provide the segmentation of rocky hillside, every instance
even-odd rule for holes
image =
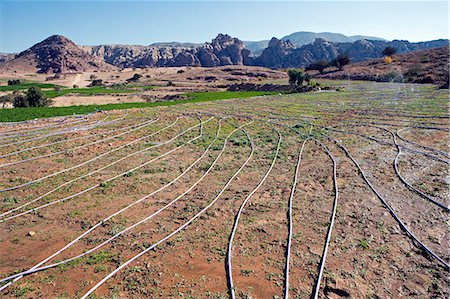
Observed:
[[[232,65],[252,65],[252,60],[249,56],[250,52],[239,39],[233,38],[228,35],[220,34],[209,43],[205,43],[200,46],[152,46],[103,45],[87,47],[83,47],[88,53],[110,64],[120,67],[153,67],[176,66],[199,66],[210,67]]]
[[[12,59],[7,60],[0,65],[0,69],[7,70],[46,73],[62,73],[79,72],[93,70],[106,70],[113,69],[114,67],[85,52],[78,46],[70,40],[60,35],[53,35],[43,41],[20,53]]]
[[[351,43],[334,43],[324,39],[317,39],[312,43],[300,47],[296,47],[289,41],[284,41],[273,38],[267,47],[259,57],[255,58],[255,65],[263,66],[273,68],[304,67],[318,60],[331,60],[341,53],[348,53],[352,62],[358,62],[370,59],[382,57],[381,52],[388,46],[396,48],[399,54],[412,51],[448,46],[448,40],[438,40],[427,42],[412,43],[405,41],[395,40],[391,42],[386,41],[366,40],[361,40]]]
[[[59,35],[52,36],[15,56],[5,55],[0,56],[0,71],[19,72],[64,73],[89,71],[94,70],[109,70],[115,67],[127,68],[195,66],[210,67],[234,65],[261,66],[275,69],[280,68],[304,67],[318,60],[331,60],[341,53],[348,53],[353,63],[380,57],[384,48],[388,46],[395,47],[401,53],[424,49],[448,46],[448,40],[440,40],[418,43],[396,40],[391,42],[379,40],[358,40],[354,42],[335,43],[325,39],[319,38],[312,43],[298,47],[289,40],[280,40],[276,38],[272,38],[262,53],[258,56],[253,56],[242,41],[225,34],[220,34],[211,41],[200,45],[187,43],[181,44],[172,43],[146,46],[120,45],[78,46],[67,38]]]
[[[391,62],[387,63],[381,58],[368,60],[363,62],[355,63],[345,66],[344,70],[340,71],[336,70],[332,70],[317,77],[333,79],[345,79],[358,80],[383,81],[421,83],[430,83],[435,84],[443,88],[448,88],[449,84],[449,46],[439,48],[422,50],[394,55]]]

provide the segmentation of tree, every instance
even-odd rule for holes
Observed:
[[[25,95],[21,93],[17,92],[13,95],[14,99],[13,101],[13,105],[15,108],[28,107],[44,107],[48,106],[52,104],[52,101],[47,98],[38,87],[30,87],[26,93]]]
[[[303,70],[301,69],[289,69],[288,72],[289,79],[289,83],[293,89],[295,89],[302,85],[305,80],[305,74]]]
[[[331,65],[335,66],[340,70],[342,70],[344,66],[349,64],[350,62],[350,58],[348,54],[339,54],[333,61],[332,59]]]
[[[323,74],[324,70],[331,65],[330,64],[328,61],[324,60],[318,60],[318,61],[311,63],[307,68],[306,66],[306,70],[316,70],[320,72],[320,74]]]
[[[397,53],[397,49],[393,47],[387,46],[389,47],[387,47],[382,51],[382,55],[385,56],[389,56],[389,57]]]

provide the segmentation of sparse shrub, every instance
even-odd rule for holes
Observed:
[[[97,77],[95,74],[91,74],[89,78],[92,82],[94,80],[98,78]]]
[[[7,103],[13,103],[14,99],[13,95],[12,94],[8,94],[6,95],[0,96],[0,105],[1,103],[3,107],[5,107]]]
[[[397,72],[391,72],[386,74],[385,74],[380,77],[379,76],[379,81],[385,82],[402,83],[404,82],[404,78],[402,74]]]
[[[133,75],[134,76],[126,80],[128,82],[135,82],[139,80],[142,76],[142,75],[136,73]]]
[[[12,79],[7,81],[8,85],[16,85],[21,84],[21,81],[18,79]]]
[[[181,74],[185,72],[183,69],[181,69],[176,72],[179,74]]]
[[[383,50],[381,54],[384,56],[391,56],[397,53],[397,49],[393,47],[387,46],[389,47],[387,47]]]
[[[388,56],[386,56],[383,58],[383,62],[386,64],[388,64],[392,63],[393,60],[392,57]]]
[[[350,64],[351,61],[349,55],[347,54],[340,54],[333,60],[332,60],[330,64],[336,67],[340,70],[343,70],[343,67],[346,65]]]
[[[103,85],[103,83],[102,79],[94,79],[88,86],[88,87],[101,86]]]
[[[310,80],[308,83],[309,86],[314,87],[321,85],[320,84],[314,80]]]
[[[175,86],[175,84],[171,81],[170,80],[167,84],[167,86]]]
[[[415,77],[419,76],[419,75],[423,74],[423,70],[421,66],[417,64],[415,65],[410,66],[404,74],[404,76],[408,78]]]
[[[315,70],[319,71],[320,74],[323,74],[324,70],[331,65],[330,64],[328,61],[324,60],[318,60],[318,61],[311,63],[308,67],[307,65],[306,70]]]
[[[52,101],[46,98],[40,89],[36,87],[30,87],[26,93],[25,95],[21,93],[18,92],[13,94],[14,98],[13,105],[15,108],[32,107],[46,107],[51,105]]]
[[[367,241],[368,240],[362,239],[361,239],[358,244],[358,245],[364,249],[364,250],[369,249],[369,245]]]
[[[78,88],[79,86],[75,84],[74,83],[73,88]]]

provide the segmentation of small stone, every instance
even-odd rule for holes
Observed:
[[[27,235],[30,236],[34,236],[36,233],[33,231],[29,231]]]

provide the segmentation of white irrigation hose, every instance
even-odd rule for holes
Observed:
[[[108,122],[98,121],[94,122],[94,123],[82,126],[77,126],[65,128],[65,129],[39,136],[28,139],[22,140],[14,140],[13,142],[4,144],[0,144],[0,148],[2,148],[10,146],[17,146],[17,145],[41,139],[45,139],[45,138],[74,132],[81,131],[89,130],[100,126],[108,125],[112,123],[120,121],[126,118],[128,114],[128,110],[127,112],[124,116],[114,120]]]
[[[279,153],[282,137],[278,130],[274,130],[278,133],[278,141],[275,155],[269,168],[265,174],[262,179],[256,187],[245,199],[242,203],[236,215],[232,230],[229,239],[227,250],[227,277],[229,285],[229,289],[232,299],[235,299],[235,293],[233,281],[232,270],[232,248],[234,237],[235,236],[240,217],[245,206],[248,201],[259,189],[264,183],[272,170],[274,166]]]
[[[333,163],[333,183],[335,194],[333,203],[332,212],[330,218],[330,223],[328,227],[326,238],[321,260],[318,274],[313,293],[313,299],[318,299],[318,296],[320,288],[321,281],[325,265],[328,248],[330,241],[336,213],[337,205],[339,194],[337,182],[337,164],[335,159],[326,146],[318,140],[314,139],[317,143],[323,147]]]
[[[50,256],[32,268],[27,271],[15,274],[1,280],[0,283],[13,279],[16,281],[21,277],[40,271],[55,267],[59,265],[64,264],[87,255],[109,243],[127,231],[148,220],[160,213],[163,209],[161,209],[145,219],[135,224],[131,227],[125,229],[93,248],[86,251],[79,255],[53,264],[42,267],[39,266],[54,258],[61,253],[101,225],[105,225],[105,222],[127,210],[133,206],[151,197],[172,185],[187,173],[206,156],[207,153],[218,138],[221,127],[221,120],[219,120],[217,133],[215,138],[209,145],[202,155],[183,172],[172,181],[147,195],[116,212],[100,221],[82,234],[77,237],[61,249]],[[200,180],[189,189],[190,191],[202,180]],[[188,192],[184,192],[182,196],[178,196],[177,200],[184,196]],[[215,164],[212,164],[209,168],[208,172],[213,168]],[[172,204],[165,205],[164,209]],[[224,152],[222,150],[219,155]]]
[[[367,184],[370,188],[377,196],[383,204],[388,210],[391,215],[394,219],[399,225],[402,230],[417,244],[426,252],[437,260],[448,270],[450,269],[450,265],[420,241],[418,239],[406,226],[403,222],[394,211],[392,207],[388,204],[384,197],[376,190],[367,178],[365,174],[362,169],[358,163],[351,155],[342,143],[334,139],[323,133],[322,134],[331,140],[343,150],[346,154],[352,161],[358,169],[362,177]]]
[[[51,133],[47,133],[47,135],[57,135],[68,130],[73,130],[76,128],[82,128],[99,125],[100,124],[106,121],[110,116],[108,113],[107,116],[103,119],[95,121],[96,122],[89,123],[82,125],[78,125],[74,126],[73,124],[82,122],[86,122],[90,120],[86,116],[86,119],[70,123],[70,126],[65,127],[55,130],[50,130]],[[13,139],[13,144],[15,140],[16,141],[20,140],[19,138],[23,137],[28,138],[28,137],[32,137],[32,138],[26,139],[25,140],[35,139],[44,136],[41,134],[46,134],[44,130],[43,132],[38,131],[37,132],[25,133],[10,135],[0,138],[0,143],[3,147],[5,143],[2,143],[5,141],[10,142],[10,139]],[[36,136],[38,137],[33,137],[31,136]]]
[[[4,158],[10,156],[16,155],[20,153],[37,149],[51,146],[68,142],[73,142],[71,141],[86,139],[94,137],[100,135],[107,135],[116,132],[125,130],[129,128],[130,127],[122,127],[124,128],[119,128],[107,131],[102,132],[98,132],[84,136],[75,137],[75,138],[66,139],[50,143],[40,145],[26,148],[13,152],[8,153],[3,155],[0,155],[0,158]],[[114,122],[116,121],[110,121],[112,122],[108,122],[108,125]]]
[[[292,224],[292,205],[298,179],[300,166],[302,158],[304,147],[306,143],[310,138],[308,137],[303,142],[298,156],[297,163],[295,171],[293,183],[290,194],[288,206],[288,236],[286,252],[285,278],[284,289],[284,299],[289,298],[289,270],[290,258],[292,238],[293,225]]]
[[[132,132],[139,130],[148,126],[155,122],[155,120],[152,120],[141,123],[137,128],[136,125],[130,126],[129,127],[136,127],[134,128],[134,129],[102,139],[89,143],[74,147],[74,148],[67,149],[48,154],[29,158],[17,161],[1,164],[0,163],[0,168],[2,168],[28,162],[33,161],[44,158],[46,158],[73,151],[90,146],[111,140],[125,135]]]
[[[39,210],[58,203],[71,199],[88,192],[96,188],[101,186],[102,183],[106,183],[114,180],[152,163],[187,145],[190,142],[187,142],[167,152],[148,161],[129,170],[125,171],[106,180],[101,183],[93,185],[90,187],[71,195],[61,199],[51,202],[45,204],[28,210],[24,212],[11,216],[0,220],[0,223],[8,221],[16,218]],[[213,118],[211,118],[206,121],[201,122],[197,125],[193,126],[182,132],[178,134],[174,137],[168,140],[152,146],[129,155],[122,158],[93,172],[97,172],[130,157],[151,149],[157,147],[167,144],[172,142],[187,132],[210,121]],[[76,180],[76,179],[68,182],[33,200],[36,201],[40,199],[57,190],[63,186]],[[190,141],[191,142],[201,137],[202,131],[201,134]],[[27,205],[32,202],[25,204]]]
[[[150,149],[156,147],[156,145],[152,146],[139,151],[134,152],[130,154],[108,164],[103,166],[102,167],[90,172],[68,181],[56,187],[50,191],[22,205],[12,209],[0,214],[0,217],[3,217],[7,215],[23,208],[51,194],[63,187],[68,185],[74,182],[84,178],[92,175],[100,171],[116,164],[125,159],[133,156]],[[148,138],[153,136],[171,127],[176,123],[178,119],[176,121],[169,125],[151,134],[132,141],[133,144],[140,139]],[[9,219],[0,219],[0,223]],[[118,148],[114,150],[118,150]]]
[[[98,111],[94,111],[96,112],[92,112],[85,114],[76,114],[64,116],[56,116],[44,118],[45,119],[43,120],[47,120],[56,119],[53,121],[57,122],[61,122],[67,120],[65,119],[74,118],[85,118],[86,116],[94,114],[100,112]],[[35,119],[28,120],[13,122],[0,122],[0,126],[16,126],[20,124],[27,124],[25,123],[35,124],[35,126],[31,126],[30,128],[36,128],[40,126],[36,125],[39,121],[43,119],[39,118],[40,119]],[[57,119],[60,118],[60,120]]]
[[[189,225],[213,205],[225,191],[231,183],[235,178],[242,170],[248,163],[252,157],[254,152],[254,145],[247,132],[244,131],[248,138],[250,142],[251,146],[251,152],[246,160],[238,170],[229,180],[224,187],[214,199],[204,208],[198,213],[185,223],[181,226],[168,235],[144,250],[130,259],[125,262],[117,268],[110,273],[80,298],[85,299],[99,287],[118,272],[132,262],[153,249],[162,243],[166,241]]]
[[[24,128],[16,130],[16,131],[5,132],[1,132],[0,135],[0,140],[1,140],[14,137],[19,137],[38,134],[40,133],[35,131],[40,131],[46,129],[58,127],[66,125],[72,125],[76,123],[84,122],[89,120],[86,116],[81,119],[69,122],[63,122],[61,123],[44,126],[33,129]]]
[[[139,138],[113,149],[103,153],[79,164],[70,167],[56,172],[34,180],[18,185],[10,187],[4,189],[0,189],[0,193],[14,190],[31,185],[60,174],[69,171],[76,169],[80,167],[91,163],[103,157],[135,143],[148,138],[154,135],[175,125],[179,118],[177,118],[173,123],[168,126],[161,129],[154,133]],[[156,122],[157,120],[153,121]]]

